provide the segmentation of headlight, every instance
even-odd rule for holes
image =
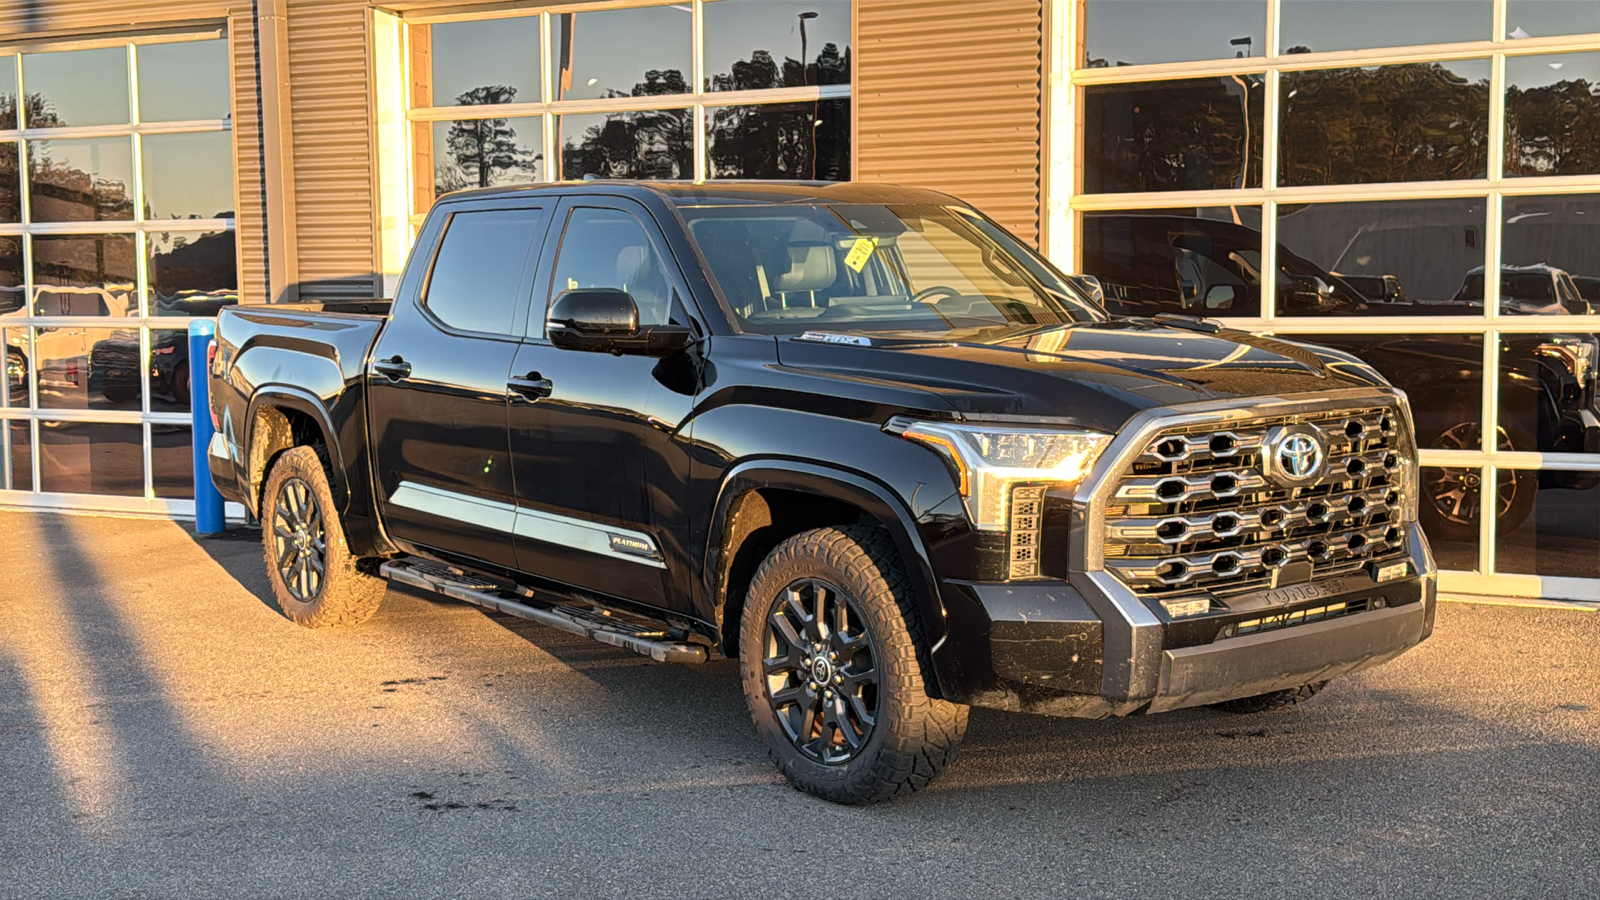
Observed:
[[[924,444],[944,456],[956,470],[958,487],[973,525],[980,530],[1006,531],[1012,486],[1020,483],[1072,485],[1083,481],[1111,439],[1110,435],[1092,431],[1016,429],[985,426],[922,422],[902,423],[895,429],[901,436]]]

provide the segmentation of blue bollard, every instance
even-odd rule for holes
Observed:
[[[215,321],[198,320],[190,323],[188,330],[189,346],[190,396],[191,401],[196,532],[205,535],[222,534],[226,527],[224,501],[211,479],[208,460],[208,449],[215,432],[209,408],[209,347],[215,335]]]

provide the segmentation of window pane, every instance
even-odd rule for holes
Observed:
[[[18,128],[17,107],[17,87],[16,56],[0,56],[0,130]]]
[[[38,383],[39,408],[52,409],[141,411],[141,393],[139,338],[137,329],[83,328],[55,326],[41,326],[34,329],[35,373]]]
[[[127,137],[73,140],[32,141],[28,145],[31,215],[33,222],[100,221],[130,221],[134,218],[132,143]]]
[[[154,423],[150,425],[151,437],[151,449],[152,485],[154,496],[163,499],[194,499],[194,467],[192,457],[192,430],[188,426]]]
[[[17,223],[21,221],[21,190],[19,172],[19,145],[15,142],[0,143],[0,223]]]
[[[841,99],[816,102],[739,107],[707,108],[710,177],[849,181],[851,172],[850,101]]]
[[[149,371],[150,408],[152,412],[187,413],[191,407],[189,390],[191,377],[188,334],[186,329],[151,329]]]
[[[1579,175],[1600,173],[1600,52],[1526,57],[1508,57],[1506,61],[1506,175]]]
[[[465,330],[496,334],[510,334],[518,305],[525,301],[519,290],[525,261],[531,244],[542,236],[546,213],[539,209],[516,209],[457,213],[453,215],[430,276],[425,306],[445,324]]]
[[[1506,197],[1503,202],[1502,260],[1505,268],[1541,266],[1553,267],[1565,308],[1575,314],[1600,314],[1600,195],[1573,195]],[[1581,302],[1572,301],[1569,294],[1576,291]]]
[[[1420,472],[1421,493],[1419,505],[1419,519],[1438,566],[1442,569],[1465,571],[1478,570],[1481,470],[1474,468],[1445,468],[1423,467]]]
[[[19,491],[30,491],[32,487],[32,458],[29,423],[24,421],[12,421],[5,427],[10,437],[10,475],[9,489]]]
[[[1280,264],[1278,314],[1284,316],[1416,315],[1482,315],[1481,279],[1485,257],[1486,201],[1471,199],[1380,201],[1279,206]]]
[[[1267,47],[1264,38],[1268,0],[1087,0],[1085,16],[1085,65],[1091,67],[1180,62],[1265,55]]]
[[[1600,4],[1573,0],[1507,0],[1507,36],[1514,39],[1600,32]]]
[[[581,208],[571,213],[564,233],[552,283],[552,294],[583,288],[610,288],[629,292],[638,306],[640,325],[667,324],[670,319],[673,292],[665,269],[643,225],[632,215],[618,210]]]
[[[691,93],[688,81],[692,73],[692,15],[689,3],[630,9],[561,14],[552,18],[557,49],[555,99],[588,99],[608,97],[680,94]]]
[[[431,83],[418,86],[427,93],[413,99],[417,107],[541,102],[540,71],[541,53],[539,20],[536,16],[438,24],[412,30],[413,40],[423,39],[432,58],[426,69],[431,73]],[[413,46],[413,54],[424,48]]]
[[[135,236],[127,234],[101,235],[41,236],[33,238],[34,314],[41,316],[139,316],[136,285]]]
[[[1408,393],[1415,418],[1419,446],[1426,448],[1462,450],[1481,449],[1482,338],[1478,335],[1424,334],[1282,334],[1281,338],[1326,346],[1353,354],[1372,366],[1392,384]]]
[[[15,408],[27,408],[29,404],[29,380],[31,376],[31,366],[29,358],[28,333],[26,328],[0,329],[0,346],[4,346],[4,359],[6,390],[0,398],[0,406]]]
[[[126,47],[31,54],[23,55],[23,79],[29,95],[39,99],[28,101],[26,127],[33,128],[122,124],[130,121],[129,106],[128,61]]]
[[[1251,206],[1084,213],[1082,221],[1082,271],[1101,280],[1107,310],[1115,315],[1151,316],[1164,312],[1219,317],[1260,316],[1261,209]]]
[[[1549,453],[1600,453],[1600,424],[1595,417],[1597,351],[1600,351],[1600,339],[1591,334],[1521,334],[1507,332],[1500,336],[1500,449]]]
[[[1263,76],[1230,76],[1122,85],[1085,87],[1085,192],[1096,193],[1255,187],[1261,186]]]
[[[144,493],[144,476],[142,426],[135,424],[117,424],[40,422],[41,490],[51,492],[142,497]]]
[[[825,84],[847,84],[850,80],[850,54],[851,15],[850,0],[720,0],[704,4],[704,41],[706,88],[712,91],[743,90]]]
[[[1383,0],[1282,0],[1280,16],[1280,51],[1285,54],[1490,40],[1493,28],[1493,0]]]
[[[1542,471],[1501,470],[1499,477],[1502,513],[1497,534],[1497,571],[1551,577],[1600,578],[1600,554],[1594,551],[1600,544],[1600,473],[1571,471]]]
[[[541,117],[522,117],[434,122],[432,128],[431,166],[436,190],[439,195],[458,190],[539,181],[543,179],[542,122]]]
[[[1489,60],[1466,61],[1284,73],[1281,78],[1283,92],[1279,181],[1283,186],[1445,180],[1487,177]]]
[[[151,233],[146,237],[149,260],[148,276],[151,293],[150,314],[154,316],[215,316],[221,308],[238,303],[238,284],[235,231],[231,230],[208,232],[171,232]]]
[[[234,179],[231,135],[227,131],[193,134],[149,135],[142,140],[142,160],[146,219],[230,218],[234,216]]]
[[[558,141],[560,149],[562,179],[573,180],[589,175],[612,178],[674,179],[693,177],[692,113],[688,110],[573,115],[558,117]]]
[[[156,122],[224,119],[231,116],[230,86],[227,40],[213,40],[147,45],[136,48],[140,118],[144,122]]]
[[[26,305],[24,274],[23,237],[14,235],[0,235],[0,317],[26,315]]]

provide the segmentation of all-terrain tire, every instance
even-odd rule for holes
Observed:
[[[1322,690],[1329,682],[1324,681],[1254,696],[1208,704],[1211,708],[1235,714],[1256,714],[1291,707],[1310,698]]]
[[[302,446],[283,451],[274,461],[264,488],[261,517],[265,565],[277,604],[286,617],[305,627],[320,627],[357,624],[371,618],[383,600],[387,585],[384,580],[361,571],[349,549],[330,490],[326,458],[317,448]],[[304,546],[296,546],[297,535]]]
[[[742,685],[754,725],[776,765],[795,788],[824,799],[845,804],[867,804],[926,788],[953,760],[968,723],[968,707],[929,696],[923,675],[928,655],[905,571],[889,533],[875,527],[854,526],[811,530],[785,540],[763,561],[750,584],[740,623],[740,664]],[[789,734],[772,699],[766,661],[771,623],[795,586],[821,584],[848,599],[850,628],[867,637],[877,681],[871,691],[874,720],[859,747],[848,759],[824,762],[806,753]]]

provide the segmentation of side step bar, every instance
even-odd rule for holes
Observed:
[[[640,654],[659,662],[690,664],[705,663],[708,658],[708,648],[702,644],[670,640],[666,632],[649,630],[643,626],[603,613],[570,606],[533,606],[520,600],[532,599],[531,592],[512,593],[488,581],[458,570],[425,562],[400,560],[383,563],[378,572],[385,578],[555,628]]]

